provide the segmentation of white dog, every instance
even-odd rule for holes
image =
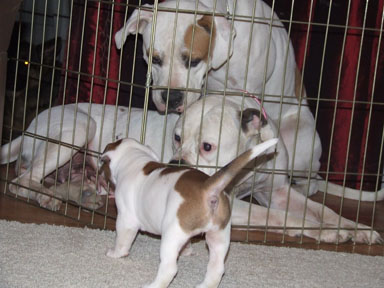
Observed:
[[[169,109],[181,112],[200,97],[203,84],[207,81],[208,89],[218,91],[233,91],[246,90],[263,98],[263,105],[269,117],[279,122],[280,133],[288,153],[289,168],[293,168],[293,179],[297,182],[301,181],[308,186],[311,194],[318,190],[317,181],[301,180],[311,171],[318,171],[320,167],[321,143],[315,128],[315,122],[305,97],[305,90],[300,88],[300,79],[296,79],[298,74],[293,49],[285,29],[270,7],[261,1],[255,1],[256,5],[254,10],[254,1],[190,1],[166,1],[159,4],[159,9],[155,16],[151,10],[135,10],[122,29],[115,34],[116,47],[121,48],[128,34],[142,33],[144,57],[147,61],[152,59],[152,77],[154,88],[151,95],[159,111],[164,111],[167,103]],[[228,19],[221,14],[240,15],[233,23],[233,30],[230,16]],[[186,13],[185,9],[208,12],[211,14]],[[251,20],[253,9],[258,20],[252,25]],[[246,108],[255,102],[251,99],[246,99]],[[269,26],[271,17],[273,17],[273,28]],[[164,89],[156,89],[157,85]],[[211,16],[214,10],[215,18]]]
[[[277,143],[277,139],[272,139],[254,147],[234,160],[228,165],[210,177],[198,170],[180,167],[169,167],[161,163],[155,153],[149,148],[132,139],[128,138],[109,144],[101,157],[101,169],[107,169],[112,181],[115,185],[115,195],[118,212],[116,224],[116,242],[114,248],[107,252],[108,257],[119,258],[128,255],[131,245],[140,229],[157,235],[162,235],[160,257],[161,261],[156,278],[148,287],[167,287],[177,273],[177,259],[181,249],[191,237],[205,232],[210,254],[205,280],[197,287],[218,287],[224,271],[224,260],[229,247],[230,237],[230,199],[224,190],[231,181],[247,163],[270,147]]]
[[[41,206],[54,210],[59,209],[61,201],[49,196],[56,194],[52,189],[48,189],[41,185],[44,178],[54,172],[58,168],[68,163],[76,153],[86,148],[88,155],[92,156],[88,161],[93,168],[97,170],[97,154],[102,152],[106,145],[112,141],[129,136],[139,140],[143,131],[146,141],[167,161],[172,157],[172,131],[178,116],[174,115],[163,116],[153,111],[149,111],[147,115],[147,126],[142,126],[143,114],[143,109],[121,107],[110,105],[79,103],[53,107],[52,109],[41,112],[31,123],[24,136],[20,136],[1,148],[0,164],[8,163],[17,160],[16,173],[20,175],[13,180],[8,189],[15,194],[37,200]],[[36,193],[29,188],[44,193]],[[60,189],[60,199],[64,195]],[[68,145],[75,145],[74,150]],[[58,140],[65,144],[59,145]]]
[[[174,138],[174,145],[176,152],[174,157],[175,163],[181,162],[190,165],[198,165],[203,172],[212,175],[215,171],[215,167],[221,167],[227,164],[239,154],[249,149],[258,143],[260,139],[264,141],[274,137],[278,134],[274,122],[270,119],[266,120],[262,111],[254,108],[254,104],[247,106],[242,110],[241,99],[233,98],[226,99],[224,111],[222,107],[223,96],[212,95],[199,100],[187,108],[176,124]],[[285,217],[294,215],[301,220],[305,219],[324,228],[336,228],[340,220],[341,234],[321,234],[319,240],[331,242],[343,242],[351,238],[358,242],[381,243],[382,239],[378,233],[364,225],[356,223],[340,216],[330,209],[307,198],[297,191],[301,188],[301,183],[290,183],[287,174],[289,167],[288,154],[283,141],[278,141],[276,157],[270,157],[256,163],[257,171],[265,171],[255,175],[251,172],[244,173],[237,178],[235,185],[239,185],[239,197],[252,194],[264,207],[258,206],[252,206],[252,213],[258,214],[259,218],[253,216],[253,224],[258,220],[259,226],[279,226],[284,225]],[[237,212],[242,210],[239,205],[232,215],[232,222],[237,222]],[[269,217],[265,207],[270,207]],[[248,212],[248,208],[245,204],[243,209]],[[238,200],[237,205],[244,204]],[[284,211],[289,211],[286,216]],[[298,225],[307,226],[302,223]],[[280,215],[277,211],[283,212]]]
[[[169,0],[159,4],[156,13],[153,13],[154,7],[149,5],[135,10],[125,24],[115,35],[116,46],[120,49],[129,34],[141,33],[143,40],[144,59],[152,64],[153,100],[159,111],[165,111],[167,103],[168,109],[181,112],[200,97],[205,83],[210,91],[248,91],[254,95],[259,95],[267,114],[279,128],[276,135],[281,137],[286,151],[291,180],[303,194],[311,195],[319,191],[319,184],[322,191],[347,198],[368,201],[375,201],[375,193],[367,193],[322,181],[318,182],[317,172],[320,167],[320,158],[322,150],[319,136],[316,130],[314,118],[308,106],[306,95],[296,63],[293,49],[283,25],[268,5],[261,1],[219,1],[207,0],[195,1],[191,0],[175,1]],[[246,97],[244,107],[259,107],[253,99]],[[378,199],[384,199],[384,188],[378,194]],[[232,22],[232,15],[236,15],[236,19]],[[239,103],[243,99],[233,100]],[[220,100],[216,105],[222,105]]]

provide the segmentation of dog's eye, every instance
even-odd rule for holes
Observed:
[[[196,67],[201,61],[201,59],[197,58],[195,59],[191,59],[190,67],[191,66],[192,67]]]
[[[152,57],[152,64],[162,66],[162,61],[160,57],[155,55]]]
[[[190,58],[186,55],[182,55],[182,61],[183,61],[186,68],[188,69],[190,67],[196,67],[201,61],[201,59],[199,58],[194,58],[190,60],[190,63],[189,60]]]
[[[204,142],[203,145],[203,147],[204,151],[208,152],[211,151],[212,147],[212,145],[208,143]]]
[[[174,136],[174,140],[179,143],[181,141],[181,137],[179,135],[175,134]]]

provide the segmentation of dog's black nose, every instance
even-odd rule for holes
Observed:
[[[176,165],[188,165],[188,163],[183,159],[178,160],[174,159],[170,161],[169,164]]]
[[[171,89],[169,91],[169,96],[168,107],[172,109],[176,109],[178,106],[182,105],[183,99],[183,92],[179,90]],[[168,90],[165,90],[161,92],[161,96],[162,98],[164,103],[167,103]]]

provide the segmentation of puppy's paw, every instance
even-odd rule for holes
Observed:
[[[120,251],[116,251],[113,247],[113,249],[108,249],[107,253],[106,254],[107,256],[115,259],[127,256],[129,254],[121,253]]]
[[[215,286],[216,285],[209,286],[211,285],[206,285],[205,283],[201,283],[201,284],[195,286],[195,288],[206,288],[217,287],[217,285]]]
[[[141,287],[144,288],[156,288],[160,286],[153,284],[155,283],[150,283],[152,284],[147,284]]]

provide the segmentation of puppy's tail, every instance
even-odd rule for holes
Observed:
[[[278,138],[274,138],[255,146],[251,149],[245,152],[228,164],[221,169],[205,181],[204,185],[209,194],[209,201],[213,204],[218,202],[218,198],[220,193],[225,189],[232,180],[241,170],[247,163],[274,145],[278,142]]]
[[[6,144],[1,147],[0,158],[0,164],[4,164],[13,162],[13,161],[17,160],[18,155],[21,147],[22,141],[22,136],[19,136],[12,141]]]

